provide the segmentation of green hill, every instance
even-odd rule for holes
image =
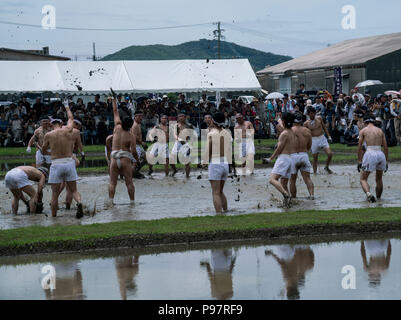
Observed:
[[[188,42],[173,46],[165,45],[159,45],[131,46],[123,49],[115,53],[106,56],[101,60],[156,60],[179,59],[217,59],[217,40],[212,40],[200,39],[202,40]],[[253,69],[257,71],[268,65],[275,65],[292,59],[292,57],[273,54],[242,46],[233,43],[221,41],[221,58],[248,58]]]

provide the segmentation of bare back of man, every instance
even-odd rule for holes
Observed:
[[[293,170],[291,174],[290,187],[291,197],[295,198],[297,194],[296,183],[298,171],[301,171],[301,174],[306,185],[311,199],[315,198],[314,197],[314,186],[310,176],[311,171],[312,167],[309,160],[308,155],[308,151],[310,150],[312,142],[312,138],[311,131],[301,125],[302,120],[297,120],[297,118],[292,130],[295,135],[296,143],[296,152],[291,155],[293,160],[294,164]],[[298,116],[302,119],[302,113]]]
[[[382,179],[383,175],[383,171],[387,171],[388,165],[387,166],[388,156],[388,148],[385,136],[382,130],[374,125],[375,117],[369,114],[364,117],[364,122],[368,125],[359,132],[358,155],[358,171],[362,170],[360,177],[360,181],[362,188],[366,195],[368,201],[375,203],[376,199],[370,192],[370,187],[368,183],[368,177],[371,172],[376,171],[376,195],[377,199],[380,199],[383,191],[383,183]],[[364,154],[363,147],[364,143],[366,143],[366,151]],[[382,150],[383,147],[384,153]]]
[[[132,124],[132,118],[126,118],[121,121],[117,108],[116,98],[113,98],[113,107],[114,121],[115,125],[112,138],[112,145],[110,171],[109,196],[109,205],[113,204],[119,173],[123,175],[131,202],[133,202],[135,198],[135,188],[132,180],[133,170],[132,162],[139,160],[136,150],[136,140],[134,135],[130,131]]]
[[[287,185],[290,177],[293,170],[293,162],[290,155],[297,151],[297,140],[295,135],[291,128],[293,125],[294,119],[294,115],[289,113],[283,113],[282,119],[285,128],[284,131],[280,134],[277,147],[274,152],[272,156],[268,159],[269,162],[278,157],[277,161],[276,161],[270,176],[269,181],[284,197],[284,205],[289,207],[290,203],[290,197]],[[279,181],[281,178],[281,183]]]
[[[82,144],[80,130],[73,128],[72,137],[72,157],[75,161],[75,165],[77,168],[80,164],[80,162],[76,156],[77,152],[81,152],[82,155],[83,153],[83,146]],[[60,187],[60,194],[63,190],[65,186],[66,188],[66,200],[65,198],[66,205],[66,209],[69,210],[72,202],[73,196],[71,191],[65,183],[61,183],[63,184]]]
[[[22,200],[26,204],[28,208],[28,212],[34,213],[36,210],[37,203],[42,201],[42,192],[45,182],[46,178],[44,174],[36,168],[29,166],[20,166],[11,170],[6,174],[5,181],[6,187],[8,187],[13,194],[12,207],[12,212],[17,215],[19,200]],[[30,182],[31,181],[39,182],[37,192]],[[29,201],[25,199],[23,193],[25,193],[30,197]]]

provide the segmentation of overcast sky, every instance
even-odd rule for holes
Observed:
[[[95,31],[45,30],[37,28],[0,24],[0,47],[7,47],[19,49],[39,49],[43,46],[49,46],[51,54],[67,56],[84,60],[92,55],[92,42],[96,42],[96,52],[98,56],[104,56],[131,45],[160,44],[175,44],[203,38],[212,39],[214,26],[212,22],[221,21],[226,40],[235,43],[268,52],[296,57],[347,39],[397,32],[401,32],[400,25],[401,0],[306,0],[302,1],[288,0],[158,0],[139,1],[135,0],[110,1],[98,0],[1,0],[0,21],[4,21],[40,25],[43,17],[42,6],[49,4],[56,8],[56,27],[95,28],[111,29],[116,28],[145,28],[210,23],[206,25],[177,29],[119,32]],[[344,5],[353,5],[356,10],[356,28],[352,30],[342,30],[341,23],[343,16],[341,10]]]

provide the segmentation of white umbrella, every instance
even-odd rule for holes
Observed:
[[[284,95],[278,92],[273,92],[269,94],[268,94],[266,98],[267,100],[272,99],[281,99],[285,96]]]
[[[400,94],[400,92],[392,90],[388,90],[390,91],[385,91],[386,96],[387,95],[390,95],[394,97],[395,97]]]
[[[367,80],[359,83],[355,86],[356,88],[370,86],[374,85],[378,85],[383,84],[380,80]]]

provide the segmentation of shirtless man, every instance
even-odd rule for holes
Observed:
[[[373,114],[365,114],[364,121],[368,125],[360,131],[359,135],[358,152],[358,173],[362,169],[360,177],[360,181],[362,188],[366,194],[368,202],[376,202],[376,198],[370,193],[370,187],[368,183],[368,177],[371,172],[376,171],[376,195],[377,199],[380,199],[383,191],[383,180],[382,182],[383,171],[387,172],[388,166],[387,162],[388,160],[388,149],[386,140],[383,131],[375,126],[375,118]],[[364,155],[363,153],[363,145],[366,142],[367,149]],[[384,154],[381,149],[383,146]]]
[[[72,158],[73,154],[72,150],[73,132],[73,115],[70,109],[68,100],[64,100],[64,104],[68,117],[68,121],[66,126],[63,126],[63,122],[59,119],[52,119],[53,130],[45,135],[44,139],[43,150],[48,153],[47,149],[51,149],[52,164],[50,168],[49,183],[51,185],[52,191],[51,208],[53,217],[57,217],[58,205],[58,200],[60,193],[60,187],[63,182],[66,182],[68,189],[71,191],[73,198],[77,203],[77,207],[76,218],[80,219],[83,215],[83,207],[81,201],[81,196],[78,191],[76,182],[78,178],[74,159]]]
[[[140,178],[144,176],[139,173],[139,172],[142,167],[146,164],[146,153],[144,148],[148,147],[147,146],[146,142],[142,140],[142,135],[141,126],[143,115],[144,114],[140,111],[136,111],[134,115],[134,121],[132,127],[130,131],[135,137],[136,145],[136,152],[138,156],[139,160],[136,166],[135,173],[134,172],[134,177]],[[153,170],[150,166],[148,174],[150,175],[153,173]]]
[[[185,114],[181,113],[179,113],[177,117],[177,124],[175,125],[174,132],[175,143],[172,150],[172,155],[178,156],[178,153],[181,153],[185,155],[185,156],[189,156],[190,152],[190,149],[188,145],[188,139],[185,140],[180,137],[180,132],[184,131],[186,129],[193,129],[192,125],[190,125],[186,122],[186,118]],[[190,162],[189,162],[185,164],[185,169],[186,177],[189,178],[190,174]],[[173,177],[176,173],[177,171],[173,165],[172,163],[173,170],[174,170],[172,175]]]
[[[253,140],[254,134],[254,129],[252,123],[243,119],[243,115],[240,113],[236,113],[236,120],[237,124],[233,130],[241,130],[241,138],[242,136],[241,144],[241,148],[240,153],[241,157],[246,157],[246,160],[242,164],[242,168],[247,167],[251,169],[249,173],[253,173],[255,148]],[[249,134],[246,130],[250,130]],[[248,169],[247,172],[248,174]]]
[[[223,190],[225,182],[228,176],[229,170],[228,164],[231,153],[231,149],[232,139],[231,134],[228,130],[224,129],[225,118],[223,113],[218,112],[213,115],[209,133],[207,134],[206,147],[203,164],[209,163],[208,171],[209,179],[211,185],[213,198],[213,202],[216,212],[216,213],[227,212],[227,200]]]
[[[333,154],[329,146],[328,142],[332,143],[332,139],[321,117],[316,115],[316,110],[312,107],[308,107],[307,113],[311,118],[304,123],[304,127],[310,129],[312,134],[312,143],[311,150],[313,157],[313,170],[315,175],[317,173],[318,159],[319,150],[323,149],[327,156],[326,165],[323,169],[329,174],[333,173],[332,172],[329,167]],[[323,133],[327,134],[328,138],[327,140]]]
[[[164,137],[158,137],[158,141],[153,145],[151,152],[154,157],[159,157],[163,158],[163,160],[165,175],[167,177],[169,173],[169,130],[168,119],[167,115],[163,114],[160,118],[160,124],[154,127],[149,133],[151,139],[153,139],[156,129],[160,130],[164,133]],[[171,164],[172,168],[173,168],[174,172],[177,172],[176,166],[173,164]],[[152,167],[149,163],[150,171]]]
[[[36,167],[38,168],[43,164],[45,163],[49,165],[51,164],[51,156],[47,155],[46,155],[42,152],[42,148],[45,134],[52,130],[48,117],[42,117],[40,121],[40,126],[39,128],[35,130],[34,134],[29,141],[26,149],[27,153],[31,153],[31,148],[33,144],[35,145],[37,149],[36,154]]]
[[[289,207],[290,205],[290,196],[288,190],[288,181],[293,170],[293,163],[291,155],[297,151],[296,138],[295,134],[291,129],[293,125],[294,121],[294,115],[291,113],[283,113],[281,118],[284,126],[284,131],[280,135],[278,140],[278,144],[273,154],[268,160],[270,162],[278,156],[270,176],[269,183],[273,185],[283,196],[283,202],[284,206]],[[281,178],[281,184],[279,181]]]
[[[43,198],[43,188],[48,176],[48,169],[41,167],[39,169],[29,166],[19,166],[9,171],[5,177],[5,184],[7,188],[9,188],[13,195],[12,206],[12,210],[13,214],[17,214],[19,205],[19,200],[21,200],[27,205],[29,213],[41,212],[43,209],[42,196]],[[39,182],[37,192],[33,187],[31,181]],[[24,192],[30,197],[29,201],[25,199]]]
[[[299,169],[304,181],[308,189],[310,199],[314,200],[314,185],[310,177],[312,167],[308,155],[308,151],[310,150],[312,143],[312,136],[310,130],[302,126],[303,120],[303,114],[297,111],[294,115],[294,124],[291,130],[294,132],[296,140],[296,152],[290,155],[294,162],[293,171],[291,172],[290,187],[291,197],[295,198],[297,193],[296,182]]]
[[[81,136],[81,129],[82,125],[80,121],[76,119],[74,120],[73,137],[73,157],[76,163],[76,167],[78,167],[80,163],[80,162],[77,157],[79,151],[82,158],[80,159],[84,160],[85,156]]]
[[[81,127],[81,122],[78,120],[74,119],[73,138],[72,146],[73,150],[73,158],[75,162],[76,167],[80,166],[80,162],[77,157],[77,152],[80,152],[82,159],[83,160],[85,156],[82,143],[80,131]],[[73,197],[71,191],[65,183],[62,183],[60,189],[60,194],[64,188],[65,186],[66,188],[66,210],[70,210]]]
[[[108,205],[112,205],[114,198],[119,174],[123,175],[131,203],[133,203],[135,198],[135,188],[132,180],[133,170],[133,164],[135,161],[139,164],[139,158],[137,152],[135,136],[131,133],[133,124],[133,121],[131,117],[126,117],[121,121],[117,107],[116,94],[112,91],[113,100],[112,98],[114,121],[114,128],[112,142],[112,151],[110,155],[111,159],[110,169],[109,198]]]

